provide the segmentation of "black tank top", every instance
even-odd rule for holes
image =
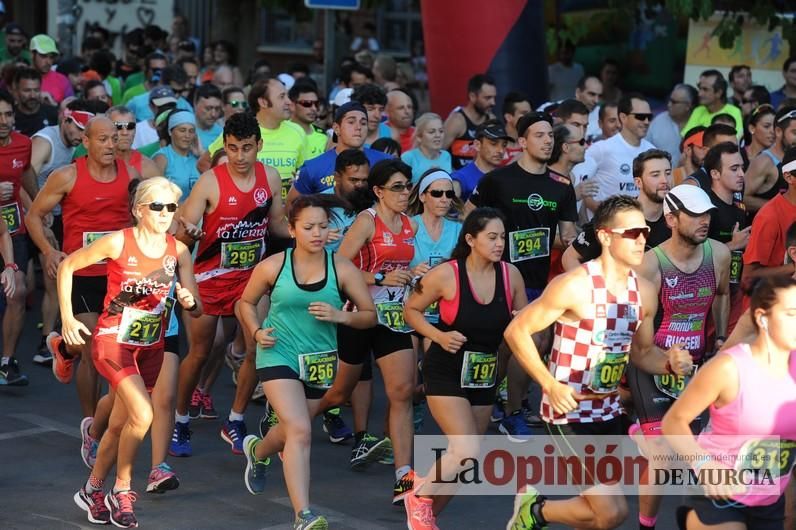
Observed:
[[[446,323],[443,315],[449,311],[443,305],[452,306],[457,300],[447,301],[440,301],[440,320],[437,327],[444,332],[453,331],[458,331],[467,337],[467,341],[456,355],[461,355],[465,351],[478,351],[490,353],[496,352],[503,339],[503,333],[513,317],[510,308],[511,301],[506,298],[509,292],[504,281],[504,264],[500,262],[494,264],[495,278],[495,287],[492,299],[489,304],[480,304],[474,297],[472,293],[464,259],[460,259],[451,264],[457,268],[458,274],[458,307],[453,307],[456,311],[456,316],[451,324]],[[443,351],[437,343],[432,343],[429,353],[435,349],[434,353],[450,354]]]
[[[778,174],[778,178],[774,185],[765,192],[760,192],[753,194],[758,198],[766,200],[772,199],[778,195],[782,193],[788,189],[788,183],[784,178],[782,174],[782,165],[781,163],[777,165]]]
[[[465,121],[466,126],[465,131],[462,135],[456,138],[450,146],[450,150],[452,158],[452,164],[454,169],[459,169],[476,158],[473,144],[478,126],[468,117],[463,108],[460,107],[455,111],[461,114]]]

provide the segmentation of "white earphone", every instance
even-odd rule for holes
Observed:
[[[761,317],[761,323],[764,330],[768,331],[768,321],[767,317]]]

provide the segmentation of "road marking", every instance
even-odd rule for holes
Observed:
[[[350,528],[354,530],[388,530],[388,528],[374,523],[373,521],[367,521],[317,504],[313,504],[317,509],[316,513],[327,518],[331,526],[336,527],[342,525],[346,528]],[[271,502],[291,508],[293,508],[289,498],[285,497],[279,497],[281,498],[267,499]],[[291,528],[290,524],[269,526],[261,530],[283,530]],[[330,523],[337,523],[334,526]]]
[[[59,518],[42,514],[35,513],[31,513],[32,516],[54,521],[61,523],[83,530],[91,530],[95,527],[89,525],[85,525],[74,523],[74,522]]]
[[[30,423],[49,430],[58,432],[79,439],[83,439],[79,428],[66,424],[52,420],[46,417],[35,414],[21,413],[23,414],[9,414],[8,416]]]
[[[7,440],[40,434],[47,432],[51,432],[52,430],[48,428],[44,427],[37,427],[33,428],[5,433],[0,433],[0,441]]]

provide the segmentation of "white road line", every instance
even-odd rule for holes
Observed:
[[[94,526],[78,524],[67,520],[55,517],[42,514],[34,513],[29,514],[34,517],[42,518],[48,520],[55,521],[83,530],[93,530]]]
[[[327,518],[331,526],[335,527],[339,525],[356,530],[388,530],[388,528],[377,524],[371,521],[366,521],[338,511],[319,505],[313,503],[312,506],[317,509],[317,514],[322,515]],[[267,499],[271,502],[288,507],[292,507],[289,498],[285,497],[279,497],[281,498]],[[282,530],[292,528],[289,524],[285,525],[268,526],[262,530]],[[334,526],[330,523],[338,523]]]
[[[0,433],[0,441],[7,440],[44,433],[53,431],[49,428],[43,427],[35,427],[28,429],[4,433]]]
[[[8,416],[54,431],[79,439],[82,439],[79,427],[70,425],[52,420],[46,417],[35,414],[21,413],[23,414],[9,414]]]

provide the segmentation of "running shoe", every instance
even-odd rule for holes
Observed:
[[[268,467],[270,463],[270,459],[258,460],[255,455],[255,451],[256,445],[262,440],[254,435],[249,435],[244,438],[243,445],[245,449],[244,453],[247,461],[244,477],[246,487],[252,495],[258,495],[264,492],[266,485],[266,476]]]
[[[506,526],[506,530],[544,530],[548,526],[542,526],[539,521],[540,510],[545,501],[545,497],[541,496],[535,488],[528,486],[525,491],[516,495],[514,503],[514,509],[512,517]]]
[[[108,524],[110,521],[110,513],[104,502],[104,494],[102,490],[97,490],[90,493],[86,492],[85,485],[74,495],[74,502],[82,509],[87,512],[87,517],[89,522],[97,524]]]
[[[330,442],[334,444],[340,443],[353,437],[353,432],[345,423],[341,416],[339,407],[336,412],[328,411],[323,414],[323,431],[328,434]]]
[[[383,455],[378,461],[379,464],[388,465],[394,465],[394,452],[390,437],[385,436],[384,438],[385,442],[383,450]]]
[[[254,390],[250,399],[252,401],[264,400],[265,396],[262,384],[257,384],[254,389]]]
[[[179,486],[179,479],[170,467],[165,461],[150,470],[146,492],[161,494],[167,491],[177,489]]]
[[[127,491],[121,491],[116,493],[110,492],[105,496],[104,501],[105,505],[110,512],[110,521],[116,526],[122,528],[135,528],[139,526],[133,510],[133,505],[137,499],[137,494],[129,490]]]
[[[216,419],[220,416],[214,407],[213,399],[211,395],[207,393],[202,393],[202,399],[200,415],[199,417],[203,419]]]
[[[230,444],[232,453],[238,455],[243,455],[243,441],[247,434],[246,426],[244,421],[231,421],[227,419],[224,424],[220,432],[220,435],[223,440]]]
[[[226,345],[225,354],[225,364],[235,373],[238,371],[245,357],[245,353],[241,354],[232,351],[233,345],[235,343],[230,343]]]
[[[540,427],[544,425],[541,419],[538,414],[534,413],[530,408],[523,405],[521,409],[524,418],[526,423],[529,427]]]
[[[29,383],[28,377],[20,372],[18,361],[13,357],[11,357],[6,365],[0,366],[0,386],[27,386]]]
[[[93,417],[85,417],[81,422],[80,427],[82,440],[81,451],[81,456],[84,463],[89,469],[93,469],[95,463],[99,440],[95,439],[89,434],[89,430],[93,422]]]
[[[68,359],[64,358],[60,350],[61,346],[63,342],[63,338],[57,332],[53,331],[46,337],[46,345],[47,349],[53,357],[52,369],[55,376],[58,381],[64,384],[68,384],[71,380],[73,376],[74,366],[74,359]]]
[[[192,393],[188,409],[188,414],[190,419],[196,419],[200,417],[201,411],[203,392],[199,388],[195,388]]]
[[[303,510],[296,518],[293,524],[293,530],[328,530],[328,523],[325,517],[315,514],[309,510]]]
[[[272,427],[279,423],[278,417],[273,409],[271,408],[270,403],[266,402],[265,412],[259,422],[259,430],[261,438],[264,438],[271,427]]]
[[[189,428],[190,423],[175,422],[172,440],[171,440],[168,453],[172,456],[177,457],[188,457],[192,456],[192,448],[190,440],[191,436],[191,432]]]
[[[432,508],[433,503],[433,499],[428,497],[419,497],[412,493],[405,496],[403,501],[407,516],[407,526],[409,530],[438,530]]]
[[[46,338],[42,337],[36,354],[33,357],[33,362],[40,365],[45,366],[50,366],[53,361],[53,356],[48,350],[46,346]]]
[[[386,445],[389,441],[385,438],[380,440],[367,432],[359,442],[355,444],[352,450],[352,454],[350,464],[351,469],[358,471],[363,470],[370,464],[378,461],[384,456]]]
[[[413,416],[414,430],[415,434],[421,434],[423,429],[425,416],[425,404],[421,402],[413,405]]]
[[[505,417],[500,423],[498,427],[499,431],[507,436],[510,441],[515,442],[524,442],[530,439],[532,433],[526,422],[521,410],[518,410],[513,413]]]
[[[411,493],[414,487],[415,478],[415,474],[413,470],[406,473],[399,479],[395,482],[394,486],[393,499],[392,504],[395,506],[400,506],[404,501],[407,494]]]
[[[493,405],[492,411],[490,417],[490,422],[495,423],[501,422],[505,417],[504,401],[498,399]]]

